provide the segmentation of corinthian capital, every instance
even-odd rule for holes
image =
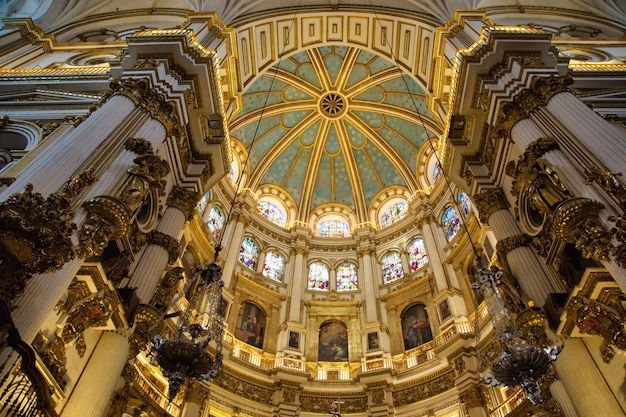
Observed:
[[[473,196],[473,201],[479,212],[480,221],[483,223],[487,223],[490,216],[496,211],[508,209],[510,205],[503,190],[500,188],[490,190]]]

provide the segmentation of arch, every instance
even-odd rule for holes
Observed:
[[[319,329],[318,344],[318,361],[337,362],[348,362],[348,337],[347,326],[343,322],[336,320],[330,320],[321,324]]]
[[[433,335],[425,305],[421,303],[416,303],[407,307],[401,314],[401,324],[404,341],[405,350],[409,350],[433,340]]]
[[[264,218],[269,221],[282,227],[286,227],[287,217],[286,209],[280,200],[272,196],[264,196],[258,200],[257,205],[257,212]]]
[[[320,217],[315,225],[315,234],[320,237],[339,238],[349,237],[351,228],[348,219],[341,215],[333,213]]]
[[[259,252],[259,247],[257,243],[250,236],[246,236],[243,240],[240,249],[238,260],[241,263],[245,266],[255,271],[257,265]]]
[[[265,326],[266,324],[266,312],[258,305],[249,301],[247,301],[242,304],[238,315],[237,322],[234,334],[236,338],[252,346],[259,348],[263,348]]]
[[[403,266],[401,260],[400,253],[396,250],[388,252],[382,256],[381,261],[383,279],[383,283],[386,284],[404,277],[404,273]]]
[[[377,223],[381,229],[389,226],[404,218],[408,213],[409,206],[407,201],[403,198],[396,197],[389,200],[383,204],[377,214]]]
[[[330,273],[329,272],[329,268],[327,264],[319,261],[314,261],[309,264],[308,273],[308,278],[307,289],[317,291],[324,291],[328,290]]]
[[[259,211],[259,214],[270,221],[274,222],[274,223],[286,228],[290,227],[296,217],[297,208],[295,202],[288,192],[277,186],[270,184],[264,184],[256,191],[257,203],[257,210],[259,210],[259,203],[263,202],[269,202],[281,210],[284,215],[284,220],[281,224],[273,221],[264,215],[262,211]]]
[[[313,211],[309,219],[309,224],[313,225],[313,230],[316,236],[322,236],[318,232],[318,225],[322,222],[328,220],[336,220],[346,222],[348,226],[348,234],[346,234],[342,237],[348,237],[357,223],[356,216],[353,210],[344,205],[336,203],[337,204],[325,204],[318,207]],[[339,236],[326,236],[329,237],[341,237]]]

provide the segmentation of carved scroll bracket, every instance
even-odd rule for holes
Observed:
[[[88,213],[86,219],[78,233],[79,243],[74,249],[78,256],[84,258],[101,255],[110,240],[118,239],[127,234],[130,226],[130,215],[125,205],[116,198],[108,196],[98,196],[84,203],[83,206]]]

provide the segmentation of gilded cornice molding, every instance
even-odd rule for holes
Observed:
[[[147,235],[147,243],[156,245],[161,247],[167,251],[168,255],[168,263],[173,264],[178,259],[180,252],[180,243],[174,238],[156,230],[151,230]]]
[[[171,190],[166,203],[169,207],[173,207],[178,209],[184,213],[186,220],[191,220],[194,214],[197,205],[201,197],[199,192],[181,187],[176,185]]]
[[[486,224],[489,218],[495,211],[510,209],[510,205],[502,188],[498,188],[489,190],[479,194],[475,194],[472,199],[479,212],[480,219],[481,223]]]

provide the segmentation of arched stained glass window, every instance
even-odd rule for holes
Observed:
[[[402,264],[400,256],[398,252],[390,252],[382,258],[382,265],[383,281],[385,284],[395,280],[403,277],[404,275]]]
[[[327,290],[329,283],[329,272],[328,267],[324,264],[319,262],[315,262],[310,264],[309,268],[308,277],[308,290]]]
[[[202,214],[206,208],[208,204],[209,198],[209,194],[208,192],[204,194],[200,200],[197,205],[198,211]]]
[[[460,228],[460,220],[457,214],[455,209],[453,207],[449,207],[443,214],[443,225],[448,241],[449,241],[456,235]]]
[[[321,221],[317,223],[316,232],[317,236],[326,237],[337,237],[341,238],[350,236],[350,231],[348,223],[340,220],[333,219],[329,220]]]
[[[408,211],[408,205],[405,201],[401,201],[391,205],[391,206],[384,210],[380,217],[380,224],[382,227],[386,227],[405,217]]]
[[[223,212],[219,206],[213,206],[206,221],[208,227],[213,236],[217,239],[219,239],[223,229],[225,218]]]
[[[251,269],[255,269],[258,258],[258,247],[254,241],[249,237],[245,237],[243,241],[241,246],[238,260],[246,266]]]
[[[283,257],[269,250],[266,254],[262,274],[266,277],[272,279],[276,281],[282,282],[283,278],[284,268],[285,262]]]
[[[353,291],[358,290],[357,270],[355,265],[353,263],[345,262],[340,265],[337,269],[336,279],[337,289],[338,292],[343,291]]]
[[[421,238],[416,238],[409,247],[409,261],[411,270],[414,271],[420,268],[428,263],[428,256],[425,249],[424,240]]]
[[[440,163],[438,162],[440,161],[436,161],[433,169],[432,176],[433,180],[433,184],[436,184],[440,178],[442,174],[442,168]]]
[[[265,218],[270,221],[276,224],[284,227],[286,222],[286,216],[283,210],[274,204],[266,200],[260,200],[257,205],[257,209],[260,214]]]
[[[459,204],[464,214],[467,215],[470,213],[471,207],[471,202],[468,196],[463,192],[462,191],[459,195]]]

